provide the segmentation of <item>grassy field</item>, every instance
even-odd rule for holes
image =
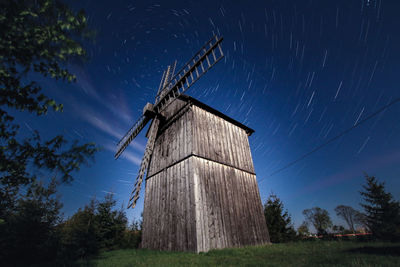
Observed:
[[[170,252],[163,252],[144,250],[120,250],[105,252],[95,258],[86,261],[82,260],[75,263],[78,266],[400,266],[400,243],[365,243],[346,241],[316,241],[314,242],[303,242],[283,244],[275,244],[267,246],[260,246],[230,249],[214,250],[207,253],[196,254],[192,253]]]

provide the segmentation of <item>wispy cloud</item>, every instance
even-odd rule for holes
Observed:
[[[134,184],[134,182],[120,179],[119,179],[116,181],[124,184]]]
[[[130,151],[124,151],[124,153],[120,156],[123,158],[138,166],[140,166],[142,157],[137,155]],[[114,153],[115,151],[115,146],[112,144],[109,143],[102,146],[106,149],[106,150]]]
[[[118,97],[114,94],[105,96],[99,95],[98,90],[95,89],[89,76],[86,71],[82,68],[78,66],[73,66],[73,71],[77,77],[77,81],[76,85],[88,96],[93,99],[104,107],[114,115],[117,119],[121,120],[126,124],[130,124],[134,123],[134,119],[132,117],[130,113],[130,109],[126,106],[125,96],[120,96]]]
[[[104,118],[98,118],[97,116],[86,111],[81,113],[82,118],[84,119],[93,126],[102,131],[117,139],[121,138],[123,135],[123,133],[110,125],[110,124],[106,122]]]

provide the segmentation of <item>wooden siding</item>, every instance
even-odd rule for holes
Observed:
[[[192,134],[193,130],[192,128],[193,114],[189,109],[181,110],[184,105],[184,101],[177,100],[179,105],[172,105],[167,108],[164,114],[168,115],[166,121],[160,125],[161,131],[156,139],[147,177],[151,176],[169,166],[190,155],[193,151],[192,146],[193,141]],[[182,110],[182,113],[178,119],[173,118],[171,110],[175,112]],[[170,124],[164,130],[165,124]]]
[[[192,106],[193,117],[192,122],[193,126],[193,153],[201,157],[205,158],[252,173],[254,173],[254,169],[248,141],[248,136],[245,130],[223,119],[196,106]]]
[[[149,168],[146,183],[145,198],[143,216],[143,230],[142,247],[151,249],[201,252],[216,248],[233,247],[269,243],[269,237],[263,213],[246,131],[242,128],[195,105],[184,101],[180,101],[168,107],[163,114],[166,119],[160,126]]]
[[[189,167],[192,165],[193,159],[189,158],[155,175],[146,181],[145,200],[145,208],[143,212],[143,226],[142,247],[159,250],[196,251],[196,243],[197,245],[195,222],[195,203],[193,189],[193,168]]]
[[[201,252],[216,248],[235,247],[250,245],[264,244],[269,242],[268,232],[265,221],[255,175],[224,165],[208,160],[193,156],[155,175],[146,181],[145,206],[143,217],[143,240],[142,247],[151,249]]]
[[[162,130],[159,134],[156,140],[151,162],[149,168],[148,176],[151,176],[174,163],[192,154],[249,172],[254,174],[254,168],[249,146],[247,134],[245,130],[229,122],[194,105],[182,110],[185,102],[180,100],[177,105],[172,105],[166,109],[167,120],[160,126]],[[171,110],[175,112],[181,110],[180,118],[175,119]],[[167,128],[163,129],[164,124],[169,124]]]
[[[217,248],[234,247],[249,245],[264,244],[269,242],[269,238],[258,189],[255,175],[205,159],[193,157],[194,179],[194,192],[196,200],[196,217],[198,218],[196,227],[197,233],[197,251],[199,252]]]

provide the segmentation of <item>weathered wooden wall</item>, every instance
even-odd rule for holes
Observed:
[[[163,114],[167,121],[161,125],[160,132],[155,142],[152,158],[147,176],[153,176],[155,173],[188,156],[192,153],[193,133],[192,125],[193,117],[193,111],[184,107],[187,103],[177,99],[173,104],[171,104]],[[173,118],[176,114],[182,116],[177,118]],[[177,114],[180,110],[183,114]]]
[[[269,243],[269,237],[264,217],[249,146],[247,133],[244,129],[213,114],[201,107],[180,101],[172,105],[164,112],[166,120],[163,124],[157,138],[146,181],[145,201],[143,215],[143,237],[142,246],[146,248],[164,250],[193,251],[199,252],[211,249]]]
[[[146,180],[145,201],[145,207],[143,213],[143,226],[142,247],[159,250],[193,251],[197,251],[196,244],[197,244],[196,233],[195,202],[193,188],[193,168],[191,168],[194,159],[190,158],[160,172],[149,179]]]
[[[254,173],[254,169],[248,141],[247,133],[241,128],[197,106],[192,106],[193,118],[193,153],[199,156],[249,172]]]
[[[194,187],[196,218],[200,218],[196,222],[197,246],[197,251],[207,251],[214,248],[237,247],[248,245],[264,244],[269,242],[269,238],[265,220],[263,213],[255,175],[224,165],[205,159],[193,157],[194,169]]]

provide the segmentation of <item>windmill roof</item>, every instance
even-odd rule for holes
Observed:
[[[234,119],[215,109],[196,99],[190,96],[186,95],[181,95],[180,94],[179,99],[185,101],[189,101],[193,104],[213,114],[233,124],[245,130],[249,137],[253,132],[254,134],[254,130],[241,123]]]

